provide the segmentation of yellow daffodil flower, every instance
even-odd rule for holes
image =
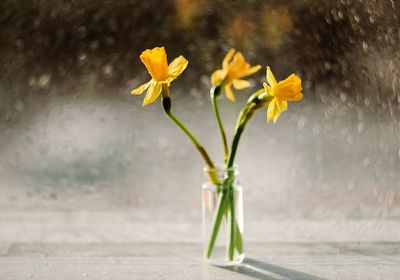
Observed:
[[[211,78],[211,83],[215,86],[220,85],[224,88],[227,98],[231,100],[231,101],[235,101],[235,97],[231,89],[232,83],[235,89],[240,90],[246,88],[250,86],[250,82],[241,78],[243,78],[253,74],[262,68],[258,65],[252,67],[245,59],[241,52],[237,52],[231,48],[223,60],[222,69],[217,70],[212,73]]]
[[[166,84],[169,86],[171,82],[175,79],[184,71],[187,66],[188,62],[182,55],[176,58],[168,65],[167,59],[167,55],[164,47],[158,47],[151,49],[144,50],[140,56],[141,60],[147,69],[152,78],[150,81],[142,85],[135,89],[130,93],[137,95],[142,94],[147,88],[147,92],[143,102],[143,107],[153,102],[158,98],[161,93],[162,89],[162,84]]]
[[[266,75],[267,83],[263,84],[264,88],[268,95],[273,97],[268,105],[267,116],[267,120],[269,123],[272,119],[275,124],[281,113],[287,110],[287,101],[298,101],[303,98],[301,80],[299,77],[294,74],[292,74],[287,78],[283,81],[277,82],[270,68],[271,67],[267,67]]]

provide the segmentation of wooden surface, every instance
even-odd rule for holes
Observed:
[[[265,219],[248,221],[246,225],[245,245],[246,259],[243,265],[233,268],[222,268],[205,265],[201,258],[200,220],[190,217],[190,213],[165,217],[155,215],[150,211],[138,211],[127,212],[4,212],[0,214],[0,280],[37,279],[49,280],[80,279],[209,279],[291,279],[296,280],[309,279],[313,280],[330,279],[399,279],[400,271],[400,223],[395,220],[342,220],[344,221]]]

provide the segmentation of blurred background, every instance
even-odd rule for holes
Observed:
[[[237,158],[240,171],[239,180],[245,188],[245,219],[255,219],[259,216],[329,218],[400,218],[400,4],[393,0],[333,0],[269,1],[176,0],[170,1],[142,0],[86,0],[78,1],[2,0],[0,5],[0,211],[134,211],[138,209],[162,209],[163,213],[183,213],[200,219],[200,193],[203,162],[186,138],[164,115],[158,102],[144,108],[140,107],[144,96],[130,96],[130,90],[147,81],[149,77],[138,56],[144,49],[165,45],[170,61],[182,53],[189,61],[189,66],[180,78],[172,84],[173,108],[176,114],[197,135],[216,162],[221,162],[223,154],[218,132],[209,101],[210,73],[221,66],[222,59],[229,48],[239,49],[252,64],[270,65],[279,80],[294,72],[303,79],[304,101],[291,104],[276,124],[266,124],[266,110],[257,113],[244,134]],[[219,101],[228,136],[232,134],[237,114],[250,94],[261,86],[265,74],[264,70],[251,77],[254,87],[248,91],[236,92],[237,102],[232,103],[224,97]]]

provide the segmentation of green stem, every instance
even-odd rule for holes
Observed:
[[[192,142],[199,152],[208,166],[211,168],[214,168],[214,165],[208,154],[200,143],[197,139],[176,117],[172,112],[166,112],[167,116],[185,133]]]
[[[219,85],[211,88],[210,93],[212,107],[215,115],[221,136],[222,141],[224,150],[224,161],[227,162],[229,156],[229,152],[226,135],[222,122],[219,111],[218,103],[217,102],[217,98],[219,95],[221,91],[221,87]]]
[[[253,103],[248,103],[245,107],[240,114],[237,122],[237,126],[232,144],[231,151],[227,167],[228,169],[228,176],[227,180],[230,182],[233,182],[234,170],[232,169],[237,151],[240,139],[246,125],[252,116],[254,112],[254,107]],[[239,247],[237,251],[242,251],[241,244],[237,245],[239,238],[240,231],[237,230],[237,226],[235,217],[234,190],[231,183],[227,186],[229,186],[229,193],[230,219],[230,233],[229,248],[228,253],[229,260],[233,260],[235,246]],[[240,243],[242,243],[241,236],[240,237]]]
[[[234,190],[231,183],[229,185],[229,189],[228,191],[229,195],[230,217],[230,233],[229,248],[228,253],[229,260],[233,260],[235,244],[236,244],[235,234],[236,230],[235,210],[234,199]],[[228,180],[233,181],[234,171],[232,168],[237,150],[237,149],[241,135],[244,129],[244,126],[239,126],[235,134],[234,138],[227,168],[228,168]]]
[[[207,254],[206,255],[208,259],[211,255],[213,250],[220,226],[222,219],[224,215],[227,202],[226,196],[227,198],[226,191],[227,190],[223,190],[219,195],[218,199],[217,208],[218,209],[215,213],[214,218],[213,228],[208,242],[207,250]]]
[[[169,87],[165,84],[162,89],[162,106],[165,113],[184,133],[191,141],[199,152],[203,158],[210,170],[208,173],[210,178],[212,182],[216,184],[220,184],[219,180],[215,171],[215,166],[213,162],[208,154],[198,139],[191,133],[189,129],[186,128],[181,122],[171,111],[171,100],[169,96]]]
[[[214,217],[214,221],[208,245],[207,257],[210,257],[214,246],[215,240],[219,230],[223,214],[229,210],[225,207],[230,207],[230,236],[228,252],[228,256],[229,260],[233,260],[234,250],[236,248],[240,254],[243,252],[242,242],[242,237],[238,226],[235,220],[234,193],[232,186],[234,179],[234,173],[233,166],[239,143],[242,134],[248,121],[250,120],[256,110],[264,107],[273,98],[270,96],[266,96],[261,99],[258,97],[264,90],[260,90],[252,95],[245,106],[240,113],[237,120],[235,133],[227,166],[228,175],[223,184],[222,191],[219,197],[219,202],[217,205],[218,209]]]
[[[239,227],[237,223],[235,223],[235,245],[237,250],[239,254],[242,254],[243,252],[243,245],[242,236]]]
[[[244,130],[245,124],[241,125],[236,129],[236,130],[234,138],[232,144],[232,148],[227,167],[229,169],[231,169],[233,165],[235,158],[237,150],[241,135]],[[234,172],[230,170],[231,174],[232,173]]]
[[[234,251],[235,245],[235,234],[237,225],[235,220],[234,197],[234,191],[232,187],[234,174],[233,165],[239,142],[241,136],[247,122],[252,116],[252,111],[248,109],[247,105],[242,111],[239,116],[238,120],[238,124],[233,141],[230,155],[227,167],[228,173],[227,179],[225,179],[223,186],[223,192],[221,192],[218,205],[217,204],[218,209],[214,217],[214,221],[213,226],[208,244],[207,257],[210,257],[214,246],[216,237],[218,233],[224,212],[226,207],[230,207],[230,236],[228,252],[228,256],[229,260],[233,260]],[[240,247],[239,251],[243,250],[242,249],[241,243],[239,247]],[[240,240],[242,242],[240,235]]]
[[[229,253],[228,258],[229,256],[229,260],[233,260],[235,244],[236,244],[236,232],[235,228],[236,224],[235,211],[234,194],[234,190],[232,186],[232,184],[229,191],[230,216],[230,238],[229,249]]]

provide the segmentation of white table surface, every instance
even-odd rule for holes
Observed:
[[[1,212],[0,217],[0,280],[37,279],[116,279],[268,279],[291,279],[295,280],[310,279],[399,279],[400,271],[400,222],[396,220],[334,220],[280,219],[266,218],[248,221],[246,225],[245,245],[246,257],[244,264],[233,268],[220,268],[204,264],[201,257],[201,245],[200,222],[195,214],[192,218],[190,213],[170,215],[155,215],[152,211],[137,210],[133,211],[96,212],[84,211],[77,212],[43,211]]]

